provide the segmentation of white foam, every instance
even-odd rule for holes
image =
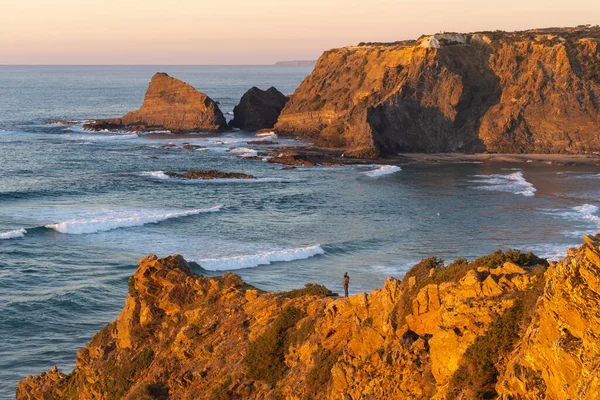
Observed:
[[[24,237],[24,235],[28,232],[24,229],[19,229],[15,230],[2,233],[0,233],[0,240],[10,239]]]
[[[120,228],[129,227],[142,226],[149,223],[157,223],[169,219],[182,217],[202,213],[220,211],[221,205],[206,209],[195,209],[179,211],[157,210],[139,209],[141,210],[102,210],[98,212],[89,213],[77,219],[73,219],[53,224],[44,225],[46,228],[53,229],[59,232],[69,234],[84,234],[102,232]]]
[[[239,154],[243,157],[254,157],[258,154],[256,150],[245,147],[237,147],[239,148],[235,148],[229,149],[230,154],[231,153]]]
[[[319,244],[314,246],[282,250],[269,251],[261,252],[256,254],[216,258],[210,258],[195,260],[202,268],[213,271],[222,271],[256,267],[260,265],[267,265],[276,262],[285,262],[297,260],[307,259],[314,256],[326,253]]]
[[[165,172],[158,170],[160,171],[151,171],[141,172],[141,175],[163,180],[170,179],[170,177],[164,173]]]
[[[376,178],[381,176],[395,173],[401,171],[401,168],[397,166],[391,165],[376,165],[376,169],[370,171],[364,172],[364,174],[370,177]]]
[[[536,190],[534,186],[524,178],[522,171],[518,171],[510,174],[501,174],[479,175],[473,176],[478,179],[472,182],[482,184],[482,186],[477,187],[477,189],[495,191],[501,191],[530,197],[535,195]]]
[[[111,141],[132,140],[140,137],[136,134],[113,134],[109,135],[96,135],[92,136],[88,135],[67,135],[67,139],[72,140],[96,141]]]
[[[600,225],[600,216],[596,215],[598,211],[598,207],[594,205],[588,204],[582,204],[584,205],[573,207],[571,211],[567,211],[560,214],[569,219],[590,221],[596,224]]]
[[[160,180],[168,180],[172,182],[192,184],[202,184],[237,183],[244,183],[248,184],[257,183],[288,183],[303,182],[304,180],[285,178],[280,178],[270,177],[250,179],[232,178],[201,179],[196,179],[176,178],[168,176],[164,172],[159,170],[160,171],[149,171],[141,172],[139,175]]]

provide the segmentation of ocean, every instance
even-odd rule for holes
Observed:
[[[421,258],[436,256],[449,262],[461,256],[471,260],[499,249],[517,248],[557,260],[567,248],[580,244],[582,234],[600,231],[600,170],[592,166],[561,166],[538,163],[469,163],[413,164],[396,168],[375,160],[374,165],[283,169],[278,165],[238,157],[256,154],[261,147],[246,144],[257,137],[253,132],[235,132],[203,137],[96,132],[86,132],[78,125],[43,125],[46,120],[78,120],[119,116],[140,106],[149,80],[159,70],[186,81],[219,102],[228,119],[242,94],[253,85],[263,89],[273,86],[289,95],[310,72],[310,67],[240,66],[130,66],[124,67],[0,66],[0,399],[13,399],[17,380],[57,365],[65,373],[73,368],[77,350],[120,312],[127,294],[127,279],[135,270],[137,260],[151,252],[160,256],[178,253],[200,265],[211,276],[232,270],[260,289],[278,291],[301,287],[308,282],[319,283],[341,293],[344,271],[350,273],[350,294],[381,287],[387,275],[399,278]],[[166,171],[183,172],[194,169],[214,169],[255,175],[258,179],[249,181],[186,181],[167,177]],[[293,139],[277,138],[281,144],[307,144]],[[207,148],[191,150],[182,147],[186,142]]]

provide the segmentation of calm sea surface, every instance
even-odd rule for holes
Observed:
[[[86,132],[80,126],[42,125],[48,119],[78,120],[118,116],[139,107],[152,73],[162,70],[193,85],[219,102],[223,113],[229,113],[247,88],[273,86],[290,95],[311,69],[300,67],[0,67],[0,399],[11,399],[18,379],[47,369],[56,364],[63,372],[73,369],[76,351],[121,311],[127,291],[127,278],[134,272],[137,260],[150,252],[162,256],[178,252],[215,275],[233,269],[250,283],[266,290],[288,290],[315,281],[339,292],[344,270],[351,275],[351,294],[381,286],[387,275],[402,277],[409,267],[424,257],[437,256],[449,261],[459,257],[475,258],[501,248],[518,248],[555,258],[580,241],[581,234],[599,231],[600,171],[595,167],[562,167],[536,163],[510,164],[457,164],[405,166],[399,171],[381,165],[286,169],[261,161],[242,160],[236,156],[254,154],[259,147],[247,145],[254,133],[228,133],[221,137],[191,138]],[[213,169],[253,174],[260,179],[249,182],[188,182],[167,178],[162,172]],[[209,147],[204,150],[184,150],[181,145],[186,142]],[[282,144],[299,142],[279,139]]]

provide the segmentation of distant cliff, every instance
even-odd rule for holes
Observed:
[[[586,243],[557,264],[548,265],[533,255],[514,251],[494,253],[470,263],[461,258],[446,266],[434,258],[424,260],[409,271],[402,281],[388,277],[383,288],[345,298],[334,296],[325,287],[315,285],[284,293],[264,293],[244,283],[236,274],[211,279],[195,275],[182,257],[145,257],[129,282],[129,295],[118,319],[101,330],[77,355],[76,367],[68,376],[55,369],[19,382],[16,399],[170,399],[237,399],[241,398],[286,399],[402,399],[406,398],[457,399],[495,398],[512,399],[596,399],[600,384],[600,344],[600,239],[586,236]]]
[[[313,66],[316,64],[316,60],[292,60],[290,61],[279,61],[274,64],[276,66]]]
[[[198,91],[190,85],[164,73],[156,73],[152,78],[147,89],[142,107],[138,110],[130,112],[120,118],[98,120],[84,126],[84,128],[92,130],[117,129],[123,129],[137,131],[145,131],[168,130],[175,133],[198,131],[222,131],[227,129],[227,123],[217,104],[208,96]]]
[[[313,138],[319,146],[343,148],[351,155],[370,157],[409,152],[581,153],[600,151],[600,27],[587,27],[547,29],[518,32],[487,32],[467,34],[440,34],[422,37],[415,41],[387,43],[369,43],[327,51],[319,59],[313,71],[298,88],[284,109],[276,126],[277,131]]]

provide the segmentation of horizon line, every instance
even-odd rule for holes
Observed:
[[[196,67],[205,66],[281,66],[289,68],[290,67],[306,67],[306,65],[276,65],[276,62],[271,64],[0,64],[0,67],[37,66],[41,67],[64,66],[96,67],[101,66],[105,67],[114,66],[135,66],[139,67],[148,66],[163,66],[167,67],[172,66],[198,66]],[[285,61],[277,61],[280,62],[287,62]]]

